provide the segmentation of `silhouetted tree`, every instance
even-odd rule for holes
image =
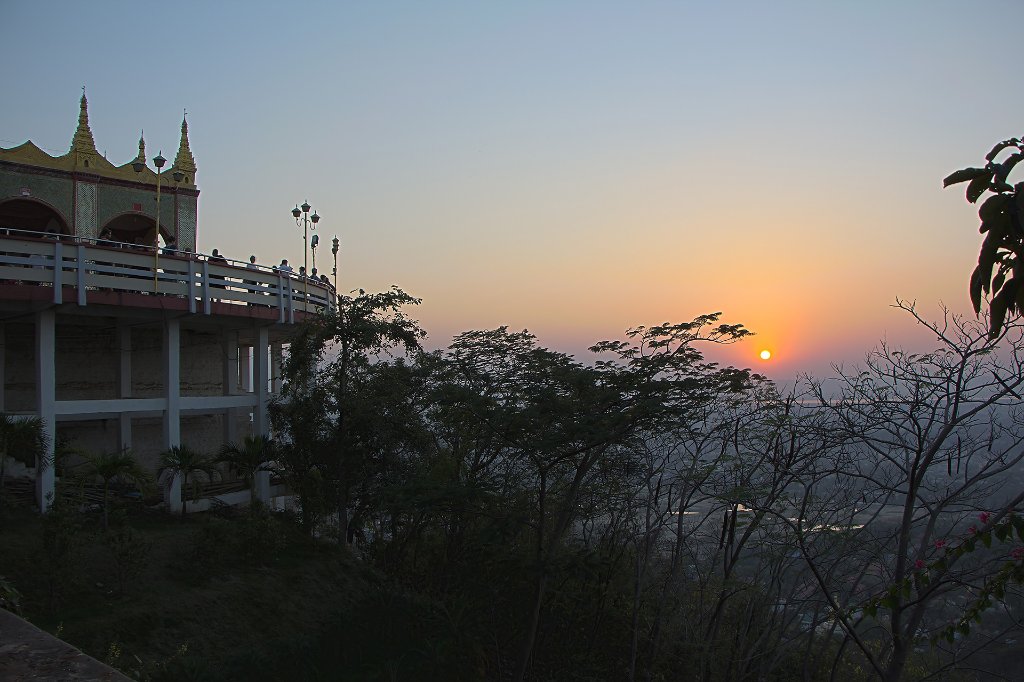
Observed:
[[[814,385],[819,410],[830,415],[830,430],[845,443],[793,490],[794,512],[778,516],[792,526],[801,552],[830,611],[880,678],[893,681],[905,678],[907,662],[915,644],[944,631],[950,617],[942,610],[951,603],[963,610],[975,584],[981,584],[1002,565],[998,553],[958,552],[961,542],[974,542],[974,534],[991,543],[991,530],[1024,500],[1024,491],[1013,477],[1024,461],[1024,328],[1013,320],[988,329],[947,312],[940,323],[925,322],[911,304],[898,304],[938,338],[940,347],[929,353],[911,354],[884,345],[869,355],[861,372],[840,372],[835,389]],[[862,634],[869,623],[883,626],[873,629],[874,641],[867,641]]]
[[[385,292],[368,294],[361,290],[356,296],[339,296],[338,311],[323,316],[303,329],[293,340],[283,370],[286,382],[280,398],[270,410],[275,427],[285,436],[279,465],[309,498],[318,487],[337,516],[338,542],[344,545],[348,541],[351,510],[358,505],[355,495],[356,487],[369,476],[368,464],[379,452],[381,420],[380,400],[371,396],[389,395],[390,389],[380,383],[396,377],[386,372],[385,365],[395,357],[416,352],[425,333],[402,309],[407,306],[419,304],[419,300],[395,287]]]
[[[966,198],[971,204],[976,203],[987,192],[990,196],[979,206],[980,231],[985,236],[978,259],[978,264],[971,276],[969,290],[975,312],[980,313],[983,293],[990,296],[990,334],[994,337],[998,335],[1008,313],[1017,313],[1024,310],[1024,181],[1012,186],[1009,181],[1010,173],[1024,157],[1024,143],[1019,137],[999,142],[986,156],[984,167],[961,169],[944,178],[944,187],[967,181]]]

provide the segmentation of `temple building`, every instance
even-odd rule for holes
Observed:
[[[129,448],[148,469],[156,471],[160,453],[178,444],[208,453],[251,434],[270,434],[266,405],[280,387],[278,370],[283,347],[297,322],[337,303],[334,291],[322,281],[300,281],[290,273],[201,253],[199,248],[197,166],[189,145],[187,120],[182,121],[179,148],[168,169],[159,155],[150,168],[142,138],[136,158],[117,166],[98,153],[89,124],[87,100],[83,92],[76,129],[68,153],[54,158],[29,141],[0,153],[0,413],[41,417],[49,436],[51,453],[56,442],[94,453]],[[36,499],[44,512],[53,497],[55,468],[37,465],[34,471]],[[183,504],[178,480],[167,484],[165,498],[171,511]],[[260,498],[270,495],[265,477],[255,484]]]

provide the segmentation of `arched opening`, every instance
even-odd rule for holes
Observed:
[[[117,242],[147,246],[152,246],[154,242],[155,220],[148,216],[137,213],[124,213],[108,221],[100,232],[100,238]],[[159,245],[164,247],[171,236],[171,232],[161,225]]]
[[[0,228],[22,230],[41,233],[70,235],[71,231],[65,221],[56,210],[44,203],[30,199],[14,199],[0,203]]]

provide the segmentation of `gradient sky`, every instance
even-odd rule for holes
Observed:
[[[134,158],[140,128],[146,131],[147,149],[173,159],[183,107],[187,107],[200,196],[199,249],[267,263],[302,261],[302,239],[288,211],[306,198],[322,216],[319,267],[327,272],[331,236],[342,238],[340,287],[379,290],[395,283],[425,300],[416,314],[438,346],[461,330],[502,326],[531,329],[545,345],[575,353],[632,325],[684,320],[713,310],[759,334],[715,356],[784,380],[803,370],[825,375],[831,362],[854,363],[882,338],[925,351],[933,341],[890,305],[900,295],[933,315],[942,301],[958,312],[968,309],[966,284],[980,245],[976,215],[959,190],[941,190],[941,179],[952,170],[979,162],[995,141],[1021,134],[1024,100],[1017,50],[1024,3],[1010,0],[975,6],[960,2],[410,2],[406,3],[64,2],[2,0],[0,7],[3,106],[0,145],[8,148],[29,139],[53,154],[66,153],[75,127],[81,86],[86,84],[96,145],[117,165]],[[776,354],[768,364],[756,357],[765,346]]]

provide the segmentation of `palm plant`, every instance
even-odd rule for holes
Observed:
[[[190,476],[193,482],[192,499],[198,498],[199,490],[199,481],[195,474],[204,473],[208,478],[212,478],[216,471],[213,460],[206,455],[183,445],[173,446],[168,450],[161,454],[161,466],[159,470],[159,475],[182,476],[182,518],[184,518],[186,503],[184,492],[187,488]]]
[[[255,481],[256,476],[262,472],[270,471],[270,465],[274,458],[274,444],[266,435],[259,436],[246,436],[242,443],[228,443],[223,445],[216,461],[228,464],[229,470],[239,476],[249,485],[250,493],[250,508],[254,507],[256,498]]]
[[[103,485],[103,530],[108,529],[109,507],[109,491],[111,483],[116,480],[125,483],[134,483],[144,490],[150,486],[152,477],[146,470],[141,467],[129,450],[126,448],[118,452],[111,452],[99,454],[84,454],[85,476],[101,480]]]
[[[49,466],[52,462],[46,458],[49,441],[44,429],[44,421],[38,417],[18,418],[0,412],[0,507],[2,507],[6,472],[6,464],[8,456],[29,466],[34,465],[38,457],[42,456],[41,467]]]

